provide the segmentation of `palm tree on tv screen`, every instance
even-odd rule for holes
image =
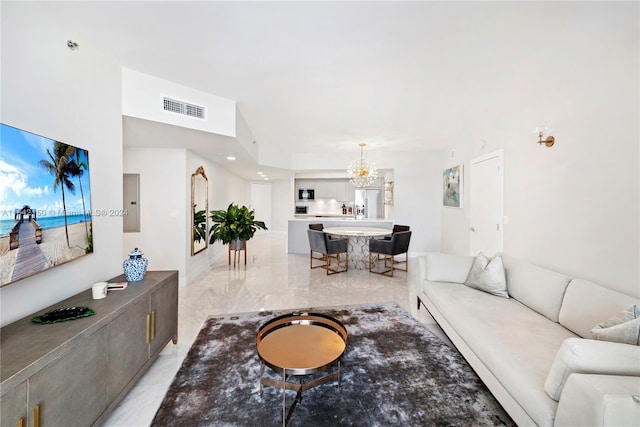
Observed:
[[[80,148],[72,147],[73,151],[75,165],[77,166],[74,171],[74,176],[77,176],[80,189],[83,209],[83,220],[85,224],[85,229],[88,242],[89,238],[89,234],[88,227],[86,219],[86,213],[85,202],[82,184],[81,179],[88,167],[87,162],[80,160],[80,155],[84,154],[85,158],[88,158],[87,150],[82,149]]]
[[[65,187],[71,194],[75,194],[75,188],[73,182],[69,179],[77,173],[78,167],[70,158],[73,155],[74,147],[68,145],[55,140],[52,154],[48,148],[47,152],[49,159],[40,160],[39,164],[47,170],[54,177],[53,186],[55,192],[60,185],[62,194],[62,198],[64,221],[67,245],[70,248],[69,240],[67,220],[65,196]]]

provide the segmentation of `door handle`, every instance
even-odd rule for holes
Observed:
[[[33,426],[36,427],[40,427],[40,421],[41,423],[40,414],[40,404],[38,404],[34,406],[33,411]]]
[[[152,310],[151,313],[151,324],[150,341],[154,340],[156,335],[156,310]]]
[[[151,316],[152,315],[148,314],[146,316],[146,326],[145,339],[145,343],[148,344],[151,342]]]
[[[475,228],[474,227],[470,227],[469,230],[469,231],[474,232],[475,230]]]

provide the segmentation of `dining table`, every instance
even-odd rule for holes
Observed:
[[[331,235],[344,237],[348,237],[348,245],[349,267],[357,269],[369,269],[369,241],[371,238],[384,236],[392,234],[392,230],[390,229],[375,227],[365,227],[352,225],[354,226],[327,227],[323,229],[324,232]]]

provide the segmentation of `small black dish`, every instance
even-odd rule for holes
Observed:
[[[93,310],[87,307],[81,306],[74,306],[70,307],[60,308],[49,311],[40,316],[36,316],[31,319],[34,323],[48,324],[67,321],[90,316],[96,314]]]

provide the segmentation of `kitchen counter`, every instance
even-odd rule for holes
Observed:
[[[296,214],[294,219],[306,219],[321,218],[342,219],[351,220],[355,219],[355,215],[330,214]]]
[[[312,223],[322,223],[325,228],[344,226],[345,222],[350,222],[353,226],[384,228],[391,230],[393,227],[393,221],[381,219],[366,219],[358,220],[353,217],[340,215],[337,217],[317,217],[314,215],[307,215],[304,217],[299,217],[296,214],[296,218],[288,220],[288,239],[287,252],[295,254],[309,254],[309,245],[307,233],[308,225]]]

